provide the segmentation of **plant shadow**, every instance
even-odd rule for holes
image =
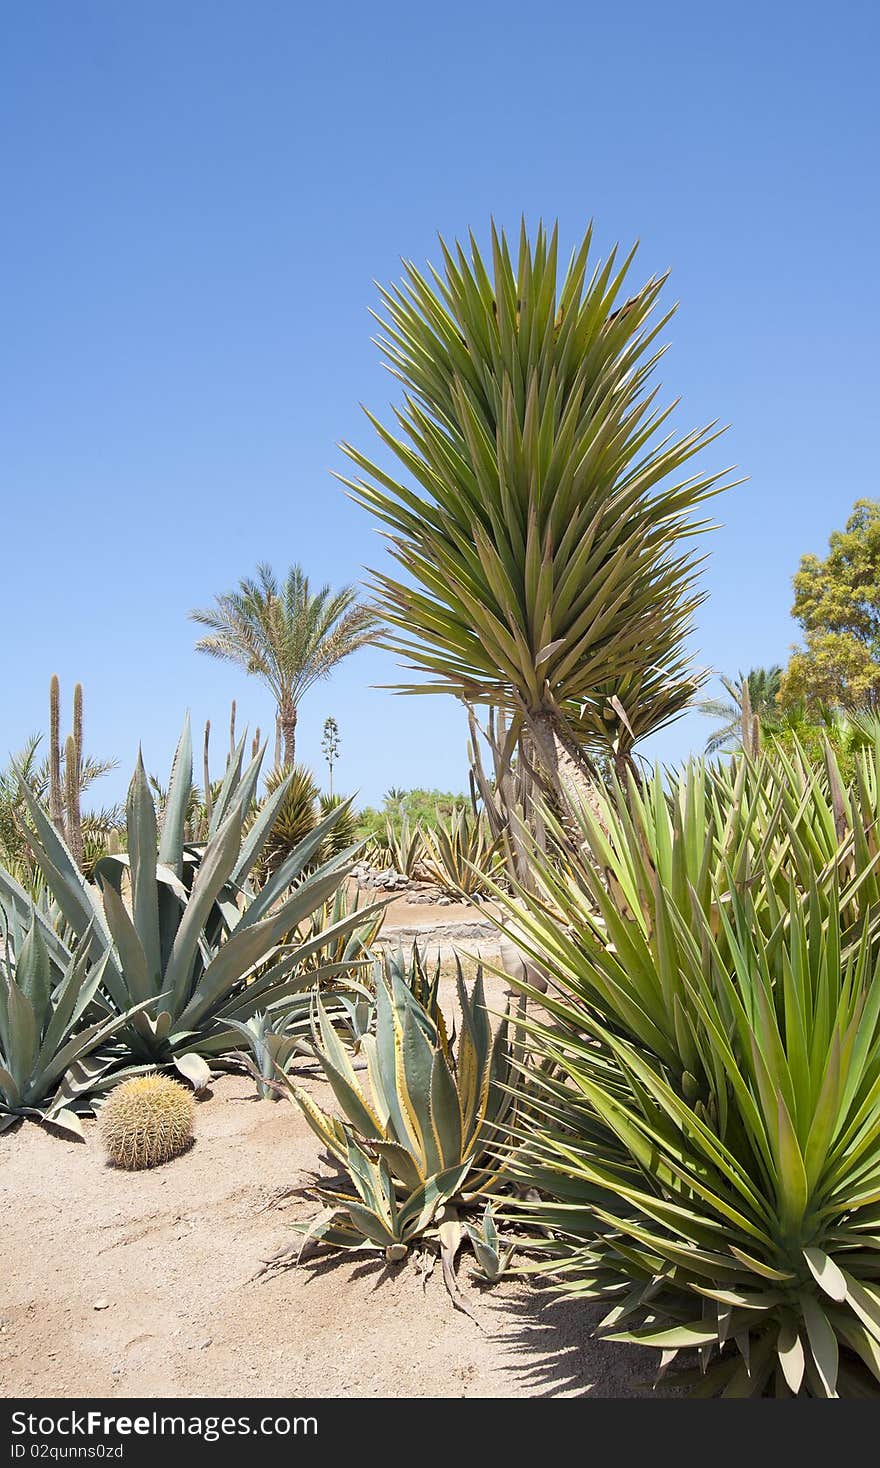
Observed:
[[[594,1331],[609,1307],[561,1298],[549,1290],[523,1284],[514,1296],[497,1299],[494,1308],[504,1321],[494,1334],[502,1352],[510,1358],[505,1364],[514,1374],[526,1397],[661,1398],[680,1395],[672,1377],[666,1378],[654,1388],[652,1382],[657,1363],[656,1353],[634,1345],[597,1338]]]

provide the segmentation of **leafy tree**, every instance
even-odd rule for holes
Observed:
[[[421,788],[406,790],[393,787],[385,793],[381,808],[365,807],[359,814],[358,834],[361,838],[385,836],[386,823],[390,823],[398,836],[405,825],[414,830],[416,826],[435,830],[461,809],[470,808],[471,801],[469,795]]]
[[[749,700],[751,713],[757,715],[762,732],[769,733],[778,725],[779,713],[777,701],[783,671],[780,665],[752,668],[748,674],[739,673],[736,680],[722,676],[720,680],[727,695],[727,699],[704,699],[696,705],[699,712],[719,722],[719,726],[709,737],[706,744],[706,753],[711,754],[739,747],[742,742],[743,698],[743,685],[748,684]]]
[[[880,707],[880,502],[862,498],[857,501],[843,531],[834,531],[829,540],[829,555],[823,560],[814,555],[804,555],[794,579],[795,601],[791,612],[804,630],[804,645],[793,653],[782,680],[780,702],[785,706],[803,701],[809,710],[835,706],[847,709]]]
[[[392,632],[389,643],[427,680],[406,685],[417,692],[451,692],[471,704],[489,704],[510,713],[514,735],[524,729],[557,792],[590,800],[594,770],[590,749],[609,750],[592,703],[619,700],[652,669],[679,683],[682,653],[700,595],[695,585],[699,561],[681,545],[698,528],[691,514],[721,483],[722,475],[693,473],[692,459],[714,436],[714,427],[677,436],[662,431],[672,407],[658,406],[653,374],[661,353],[656,340],[669,316],[653,316],[665,279],[654,277],[629,297],[623,287],[632,258],[589,265],[591,230],[558,280],[557,230],[529,238],[523,225],[517,260],[493,226],[489,269],[471,236],[469,253],[442,245],[444,271],[425,276],[409,263],[402,286],[381,293],[387,317],[379,347],[405,392],[394,429],[371,419],[384,445],[404,469],[401,481],[353,446],[344,445],[360,476],[346,481],[355,497],[388,527],[390,547],[405,577],[374,576]],[[663,721],[694,692],[689,676],[679,698],[653,698]]]
[[[842,777],[847,783],[855,774],[855,756],[858,751],[875,743],[880,729],[874,715],[852,716],[839,709],[815,705],[809,706],[802,700],[791,702],[782,708],[772,731],[772,744],[792,755],[797,751],[802,752],[813,765],[824,767],[827,748],[833,752]]]
[[[342,659],[374,640],[377,617],[372,609],[358,599],[355,587],[347,586],[335,591],[326,584],[313,595],[308,578],[298,564],[290,568],[283,584],[279,584],[268,563],[259,564],[255,579],[243,578],[236,590],[218,596],[213,607],[191,611],[190,618],[211,630],[196,643],[197,650],[236,664],[264,681],[276,700],[278,720],[284,743],[284,767],[293,767],[298,706],[303,696],[317,681],[326,678]]]

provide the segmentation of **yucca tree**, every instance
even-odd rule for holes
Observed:
[[[406,574],[405,581],[377,571],[373,578],[393,630],[388,643],[430,681],[406,685],[409,692],[449,691],[468,702],[505,708],[526,729],[556,790],[583,799],[590,790],[589,728],[577,729],[577,709],[655,670],[679,669],[684,642],[700,597],[695,582],[698,561],[679,541],[705,527],[692,519],[693,509],[721,486],[722,474],[689,475],[689,461],[716,436],[712,426],[679,436],[659,434],[672,408],[658,406],[650,380],[662,351],[655,342],[669,315],[652,316],[666,277],[652,278],[632,296],[623,292],[633,253],[618,266],[614,252],[588,274],[592,230],[588,230],[559,284],[557,228],[529,239],[523,225],[516,264],[505,236],[492,227],[492,265],[486,266],[472,235],[469,252],[440,243],[444,269],[427,277],[409,262],[402,285],[383,291],[381,351],[405,390],[394,430],[369,415],[380,438],[406,471],[400,481],[353,445],[342,445],[360,472],[344,483],[388,527],[391,552]]]
[[[192,610],[191,619],[210,630],[196,642],[197,650],[236,664],[265,682],[276,701],[277,715],[284,746],[283,764],[288,769],[293,767],[298,709],[302,697],[316,682],[327,677],[340,661],[374,639],[376,614],[359,598],[356,589],[349,585],[336,590],[326,584],[314,593],[300,564],[292,566],[281,584],[267,563],[259,564],[255,578],[242,578],[237,589],[218,596],[213,607]]]

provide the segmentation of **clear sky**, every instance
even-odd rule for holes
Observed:
[[[85,684],[87,747],[123,762],[101,795],[121,794],[140,738],[149,768],[166,770],[185,708],[223,725],[232,695],[249,724],[269,724],[270,702],[252,680],[196,654],[187,613],[269,558],[279,570],[299,559],[315,580],[352,581],[384,555],[369,518],[346,500],[330,471],[344,467],[338,440],[371,441],[360,402],[386,414],[395,390],[371,341],[374,282],[399,278],[399,257],[437,260],[436,234],[486,233],[490,214],[508,227],[557,216],[568,247],[594,216],[601,245],[641,238],[636,279],[671,266],[670,297],[681,301],[661,374],[669,396],[682,395],[681,427],[717,418],[733,425],[712,462],[736,462],[751,481],[721,501],[695,646],[699,662],[727,671],[784,658],[797,632],[789,618],[791,576],[803,551],[820,551],[857,496],[877,496],[878,185],[880,25],[875,4],[588,3],[302,4],[247,0],[7,0],[0,11],[0,252],[3,292],[0,338],[1,756],[46,722],[47,680],[58,671],[67,703],[77,677]],[[391,658],[372,649],[357,656],[301,706],[300,755],[319,766],[323,718],[333,713],[343,734],[337,786],[376,800],[389,785],[465,786],[464,724],[453,700],[400,698],[371,688],[396,678]],[[707,721],[692,715],[654,742],[661,758],[677,758],[705,740]]]

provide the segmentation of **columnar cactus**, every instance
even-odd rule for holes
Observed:
[[[73,700],[73,731],[66,738],[64,746],[64,777],[62,782],[61,766],[60,701],[60,683],[57,675],[53,675],[50,684],[49,754],[49,811],[52,822],[66,843],[78,866],[83,867],[83,847],[81,801],[81,781],[83,746],[83,691],[80,682],[75,685]]]

